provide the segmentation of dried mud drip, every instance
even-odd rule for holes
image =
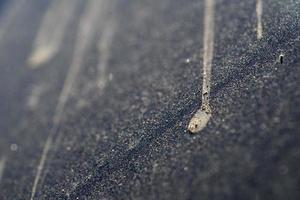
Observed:
[[[214,0],[205,0],[204,19],[204,45],[203,68],[203,74],[202,97],[202,103],[201,107],[194,115],[189,123],[188,128],[189,132],[195,133],[199,132],[206,126],[208,122],[211,117],[211,109],[209,103],[209,99],[211,84],[211,73],[213,53],[214,37],[214,4],[215,4]]]

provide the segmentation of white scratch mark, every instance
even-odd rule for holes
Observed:
[[[1,18],[2,18],[0,22],[0,44],[3,39],[4,36],[8,30],[8,29],[12,24],[15,19],[20,12],[21,8],[25,5],[26,0],[16,0],[12,1],[8,1],[8,2],[5,8],[3,8],[3,14]]]
[[[190,121],[188,126],[188,130],[193,133],[200,132],[207,124],[211,117],[211,109],[209,104],[209,100],[211,84],[211,74],[213,54],[214,40],[214,9],[215,4],[214,0],[205,0],[204,17],[204,40],[203,38],[204,45],[203,68],[203,74],[202,97],[202,103],[201,107],[194,115]]]
[[[256,7],[257,23],[257,39],[261,39],[263,37],[263,33],[262,18],[263,7],[263,3],[262,1],[264,0],[257,0],[256,3]]]
[[[44,17],[43,18],[42,22],[33,46],[33,50],[28,60],[28,65],[32,68],[36,68],[47,62],[55,56],[58,52],[62,44],[62,41],[64,37],[67,27],[71,20],[75,10],[78,0],[53,0]]]
[[[89,0],[82,16],[79,23],[78,34],[76,40],[74,52],[72,61],[65,81],[60,95],[58,101],[53,119],[53,124],[45,144],[43,150],[37,169],[37,171],[33,185],[30,199],[33,200],[36,194],[37,187],[41,177],[42,172],[44,168],[45,162],[47,158],[48,153],[54,142],[58,134],[58,130],[61,122],[65,106],[71,92],[72,86],[80,70],[80,68],[83,64],[83,58],[87,50],[91,45],[93,39],[95,35],[97,25],[97,21],[103,8],[102,3],[104,1],[96,0]]]
[[[6,158],[3,156],[0,161],[0,182],[2,178],[2,177],[6,162]]]
[[[97,85],[100,90],[104,90],[103,89],[106,85],[108,79],[109,79],[106,71],[109,58],[111,44],[114,36],[116,26],[114,21],[113,20],[109,20],[106,25],[98,44],[98,50],[100,55],[99,62],[97,69],[98,76]]]

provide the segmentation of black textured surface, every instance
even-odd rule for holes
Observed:
[[[107,70],[112,78],[101,93],[96,87],[88,87],[96,77],[96,69],[99,57],[97,50],[97,37],[93,38],[93,44],[84,55],[84,64],[73,86],[73,91],[66,105],[55,143],[48,155],[42,177],[37,189],[36,199],[264,199],[300,199],[300,124],[300,23],[300,0],[263,0],[263,39],[256,40],[256,24],[255,1],[217,0],[215,10],[215,32],[212,77],[211,104],[213,115],[208,125],[201,133],[192,135],[187,132],[187,125],[192,115],[200,107],[202,81],[203,39],[203,15],[204,1],[194,0],[115,0],[108,15],[115,19],[117,26],[110,50]],[[79,19],[83,4],[79,6],[63,41],[63,47],[55,57],[43,66],[34,70],[28,67],[26,62],[32,50],[32,45],[43,15],[50,4],[47,0],[29,0],[11,23],[0,42],[0,156],[6,159],[0,186],[0,199],[30,199],[31,191],[44,144],[50,132],[55,107],[71,62]],[[36,109],[30,110],[26,104],[33,88],[38,85],[43,85],[43,91]],[[11,151],[11,144],[17,144],[17,151]],[[282,64],[278,61],[280,54],[284,55]],[[106,28],[100,25],[99,34]]]

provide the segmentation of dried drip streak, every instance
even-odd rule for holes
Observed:
[[[40,181],[47,157],[50,149],[54,144],[58,135],[58,130],[64,113],[65,105],[69,98],[72,88],[72,86],[76,79],[82,65],[84,55],[87,50],[92,44],[92,39],[96,32],[96,25],[100,15],[106,1],[104,0],[89,0],[79,23],[78,34],[76,40],[74,53],[70,67],[68,72],[57,104],[55,110],[52,122],[53,124],[47,139],[45,143],[41,157],[38,165],[36,174],[32,188],[31,197],[30,199],[33,200],[36,194],[37,188]],[[101,8],[101,10],[98,9]]]
[[[0,181],[1,181],[3,173],[5,167],[6,159],[7,158],[3,157],[0,159]]]
[[[257,0],[256,4],[256,8],[257,22],[257,39],[261,39],[263,36],[263,32],[262,19],[263,5],[262,0]]]
[[[214,37],[214,4],[215,4],[214,0],[205,0],[204,29],[204,45],[203,68],[203,74],[202,97],[202,103],[201,107],[194,115],[190,121],[188,126],[188,130],[193,133],[199,132],[206,126],[212,115],[211,110],[209,103],[209,98],[211,85],[210,80],[211,82],[211,73],[213,53]]]
[[[103,30],[103,34],[98,44],[99,59],[99,63],[97,69],[98,76],[97,85],[100,90],[104,90],[102,89],[105,88],[107,82],[107,78],[108,76],[106,70],[107,72],[107,65],[109,60],[110,54],[110,50],[113,39],[115,33],[116,25],[114,20],[108,20],[108,21],[105,25],[105,29]]]
[[[12,1],[7,1],[7,4],[4,9],[1,10],[2,14],[1,12],[0,29],[0,44],[5,41],[5,40],[4,36],[6,35],[9,30],[9,29],[12,24],[16,19],[18,15],[27,1],[25,0],[10,0]]]
[[[77,0],[55,0],[51,2],[50,8],[47,11],[43,19],[42,24],[35,39],[33,50],[28,60],[29,67],[33,68],[37,68],[44,64],[55,56],[58,52],[61,47],[63,38],[64,38],[68,24],[70,23],[74,14],[76,6],[78,2]]]

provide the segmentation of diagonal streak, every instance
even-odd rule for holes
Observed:
[[[93,37],[95,36],[96,30],[96,24],[102,10],[102,0],[89,0],[82,16],[80,20],[78,30],[78,34],[76,40],[73,58],[66,78],[60,95],[58,101],[53,118],[52,127],[49,134],[44,146],[42,154],[37,168],[37,172],[34,181],[31,194],[31,200],[33,200],[36,194],[37,187],[41,177],[42,172],[44,168],[45,163],[49,151],[58,135],[58,130],[62,119],[65,106],[71,92],[72,86],[78,74],[83,63],[83,58],[87,49],[91,46]]]

